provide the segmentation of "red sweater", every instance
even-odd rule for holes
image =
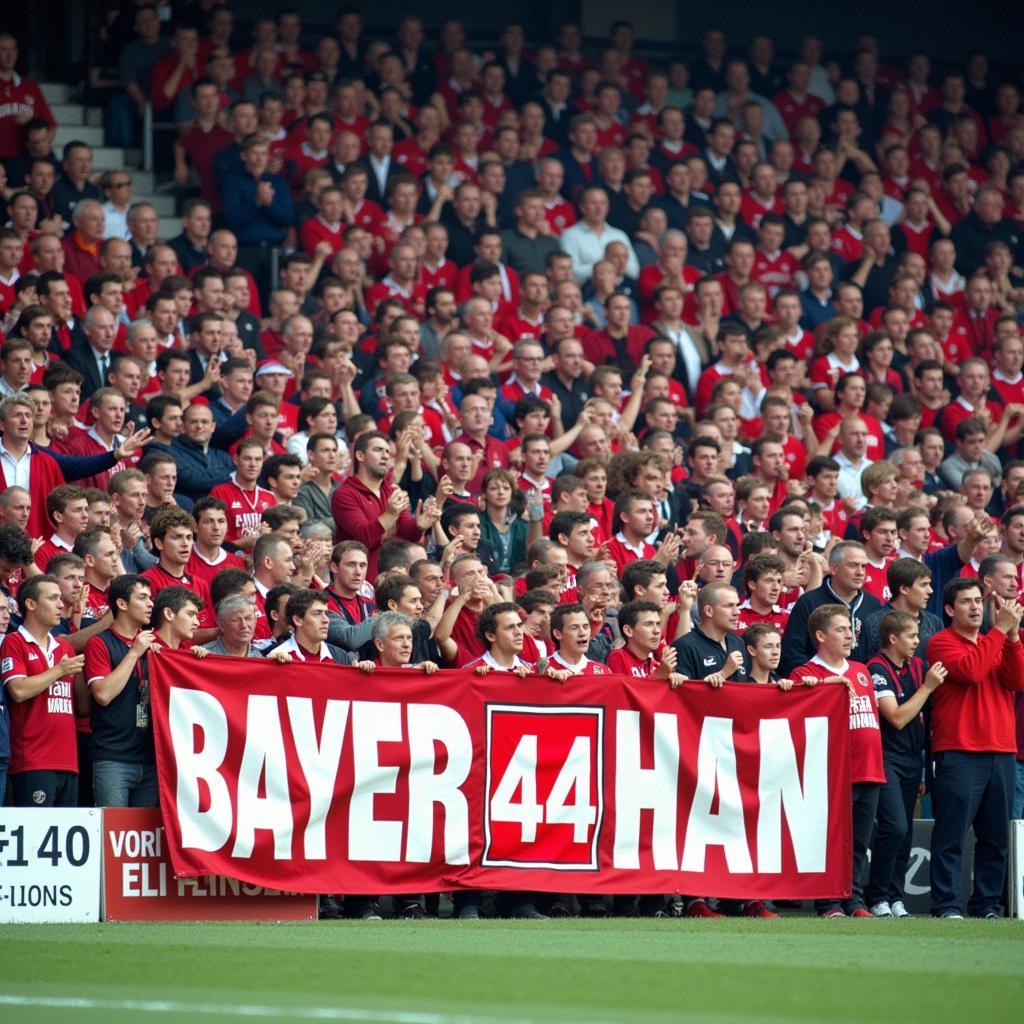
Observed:
[[[389,497],[396,485],[389,473],[382,483],[379,495],[375,494],[356,476],[349,477],[332,495],[332,512],[336,526],[336,542],[351,539],[358,540],[369,549],[368,579],[375,579],[378,551],[386,538],[378,518],[386,511]],[[400,514],[393,534],[395,538],[418,542],[422,541],[423,535],[417,526],[414,517],[406,510]]]
[[[1014,691],[1024,690],[1024,644],[1010,642],[1001,630],[994,628],[973,642],[948,627],[932,637],[927,645],[927,661],[931,664],[941,661],[948,671],[945,683],[935,691],[931,699],[932,749],[936,751],[954,750],[995,753],[1016,753]]]

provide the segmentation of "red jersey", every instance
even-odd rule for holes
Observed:
[[[887,569],[896,558],[895,554],[889,554],[880,565],[868,558],[865,567],[865,580],[862,589],[878,598],[883,605],[888,604],[892,595],[887,580]]]
[[[849,518],[846,508],[838,497],[833,499],[828,506],[823,506],[822,512],[824,523],[823,528],[826,540],[833,536],[844,539],[846,528]]]
[[[907,251],[917,254],[928,262],[930,242],[936,226],[933,221],[927,220],[921,225],[915,225],[905,220],[896,226],[895,230],[902,232],[905,242]]]
[[[865,665],[858,662],[845,662],[841,669],[833,669],[816,656],[807,664],[796,668],[790,674],[794,682],[798,683],[809,678],[820,679],[835,675],[844,676],[850,683],[855,691],[850,697],[850,762],[852,783],[884,783],[886,779],[882,755],[881,739],[876,698],[871,676]]]
[[[0,82],[0,159],[7,160],[22,153],[24,149],[24,139],[23,124],[25,120],[39,118],[43,120],[52,128],[57,124],[39,85],[34,81],[13,71],[10,80]]]
[[[796,127],[801,119],[805,117],[817,118],[825,104],[821,98],[811,93],[807,93],[801,98],[788,89],[777,93],[773,100],[791,136],[795,134]]]
[[[975,407],[960,395],[942,410],[941,428],[944,437],[951,444],[955,442],[955,431],[960,422],[975,415]],[[1003,409],[999,403],[990,401],[984,402],[992,417],[993,423],[998,423],[1002,417]]]
[[[606,497],[598,504],[589,502],[587,511],[591,518],[599,524],[605,535],[610,535],[612,531],[614,514],[614,502],[610,499]]]
[[[171,586],[181,586],[190,590],[203,600],[203,606],[199,613],[199,629],[214,628],[216,624],[209,587],[202,579],[193,576],[185,571],[177,578],[158,564],[146,570],[141,574],[151,582],[151,594],[154,599],[161,590]]]
[[[302,224],[299,234],[302,247],[309,256],[314,257],[317,245],[326,241],[331,247],[331,254],[338,252],[344,245],[343,233],[348,228],[344,221],[340,221],[335,229],[318,216],[308,219]]]
[[[611,673],[643,678],[651,678],[659,667],[660,663],[653,653],[642,659],[635,655],[627,646],[610,651],[606,663]]]
[[[656,263],[641,269],[637,279],[638,290],[641,303],[641,320],[646,324],[652,323],[659,317],[655,305],[655,294],[664,281],[666,274],[663,267]],[[684,299],[692,293],[697,282],[703,276],[699,270],[687,264],[683,268],[682,272]]]
[[[366,296],[367,310],[372,316],[380,302],[386,299],[396,299],[401,302],[406,312],[419,318],[424,317],[426,294],[426,288],[423,284],[415,283],[407,289],[400,286],[389,275],[381,281],[371,286],[367,291]]]
[[[458,267],[453,261],[445,259],[435,267],[430,267],[425,261],[421,261],[419,275],[421,285],[427,290],[436,287],[454,290],[458,280]]]
[[[560,198],[553,202],[545,203],[545,216],[555,236],[559,236],[568,228],[575,224],[577,220],[573,205],[564,199]]]
[[[780,250],[772,255],[757,249],[751,275],[752,279],[762,284],[767,288],[770,300],[775,298],[779,291],[793,289],[796,279],[796,273],[800,268],[800,262],[786,250]]]
[[[598,127],[597,136],[597,151],[607,147],[624,147],[628,136],[627,130],[622,124],[613,121],[605,127]]]
[[[741,634],[748,628],[756,623],[768,623],[784,630],[789,619],[790,614],[789,610],[783,610],[779,605],[775,605],[766,613],[757,612],[751,605],[749,597],[740,604],[739,611],[739,624],[736,631]]]
[[[257,486],[250,490],[244,489],[233,479],[228,482],[218,485],[211,490],[210,497],[224,502],[228,508],[226,540],[230,543],[236,543],[242,539],[257,535],[260,531],[262,512],[276,504],[276,499],[270,491]]]
[[[67,675],[54,682],[45,690],[26,701],[7,700],[11,729],[11,752],[9,770],[12,775],[27,771],[78,771],[77,744],[73,689],[75,676]],[[65,657],[75,657],[75,652],[66,638],[48,635],[46,649],[41,646],[23,625],[16,631],[5,636],[0,647],[0,678],[6,687],[14,680],[39,675],[53,667]]]
[[[653,559],[656,552],[655,546],[642,541],[638,550],[630,545],[620,530],[608,543],[608,554],[615,561],[620,579],[626,567],[634,561],[641,559]]]
[[[992,372],[992,386],[1002,400],[1005,405],[1016,403],[1024,404],[1024,374],[1018,372],[1016,379],[1007,378],[998,368]]]
[[[89,588],[86,598],[86,606],[87,614],[83,614],[83,624],[87,624],[87,620],[98,621],[110,611],[109,603],[106,591],[85,581]]]
[[[392,158],[417,180],[428,171],[428,152],[424,150],[417,137],[413,136],[396,142],[392,151]]]
[[[220,549],[220,557],[212,562],[208,561],[194,548],[186,567],[187,573],[198,579],[208,587],[212,584],[213,577],[222,570],[235,568],[245,569],[245,562],[236,554]]]
[[[590,659],[585,656],[576,664],[571,664],[562,658],[559,652],[555,651],[551,656],[549,660],[550,667],[559,670],[567,670],[574,675],[592,676],[599,675],[610,675],[612,670],[604,664]]]
[[[379,205],[371,200],[363,199],[355,210],[352,223],[364,228],[374,234],[378,232],[385,219],[384,211]]]
[[[742,193],[740,216],[747,225],[756,230],[759,226],[761,219],[768,213],[783,215],[784,208],[777,192],[767,204],[766,202],[749,188]]]
[[[812,365],[809,376],[812,387],[816,385],[826,387],[829,391],[833,390],[840,377],[847,373],[857,373],[860,369],[859,361],[854,356],[849,364],[843,364],[833,351],[816,359]]]
[[[858,262],[863,258],[863,234],[847,224],[835,232],[832,237],[831,248],[845,263]]]
[[[55,534],[54,534],[39,547],[34,556],[34,562],[39,571],[45,573],[49,560],[59,553],[66,553],[72,550],[71,546],[67,544]]]

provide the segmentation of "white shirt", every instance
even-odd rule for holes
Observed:
[[[694,400],[696,386],[703,368],[702,358],[692,337],[685,324],[681,324],[678,329],[673,329],[661,324],[661,331],[674,342],[685,367],[688,385],[687,389],[690,400]]]
[[[584,222],[580,221],[569,228],[560,237],[560,248],[572,258],[574,278],[577,284],[582,287],[591,277],[594,264],[604,258],[606,248],[612,242],[622,242],[628,249],[627,276],[638,277],[640,266],[628,234],[604,222],[600,235]]]
[[[386,187],[389,169],[391,165],[391,159],[390,155],[386,156],[383,161],[380,161],[371,154],[367,160],[369,166],[376,179],[380,193],[384,194]]]
[[[127,222],[127,208],[122,211],[111,202],[107,201],[102,206],[105,218],[103,239],[115,238],[128,241],[131,237]]]
[[[290,655],[293,660],[302,661],[306,661],[311,660],[298,644],[297,640],[293,635],[286,641],[278,646],[274,651],[284,651]],[[333,662],[333,659],[327,647],[327,643],[322,642],[317,659],[320,662],[328,661]]]
[[[13,454],[8,451],[0,438],[0,465],[3,469],[4,478],[7,487],[16,486],[29,490],[30,484],[31,446],[27,447],[25,453],[21,458],[16,460]]]
[[[513,665],[509,668],[502,665],[495,660],[490,651],[485,651],[479,659],[473,659],[473,663],[480,661],[489,668],[496,671],[505,672],[513,672],[517,669],[522,668],[531,669],[530,665],[517,655],[515,655]]]
[[[866,506],[867,500],[861,489],[860,477],[864,470],[874,463],[865,456],[856,466],[841,450],[834,455],[835,460],[839,463],[840,469],[838,483],[838,492],[840,497],[853,497],[856,501],[858,510]]]
[[[550,662],[559,669],[563,669],[568,671],[574,675],[583,675],[589,663],[588,657],[584,654],[577,663],[571,664],[562,657],[559,651],[556,651],[551,655]]]

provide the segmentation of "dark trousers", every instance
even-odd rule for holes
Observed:
[[[917,801],[921,776],[921,765],[919,761],[888,760],[885,761],[886,783],[881,786],[876,815],[876,825],[871,846],[871,861],[868,882],[865,889],[865,899],[868,906],[883,901],[904,900],[903,890],[912,843],[914,810]]]
[[[7,789],[8,771],[8,767],[9,763],[8,759],[4,758],[0,760],[0,809],[5,805],[5,798]]]
[[[998,911],[1003,888],[1009,837],[1009,824],[1015,781],[1015,756],[1009,753],[980,753],[960,751],[946,751],[935,754],[935,776],[933,798],[935,818],[931,854],[931,908],[933,914],[962,909],[962,852],[968,829],[974,827],[975,840],[973,891],[967,909],[971,915],[982,916],[991,911]]]
[[[850,897],[845,901],[833,899],[815,901],[815,908],[818,913],[824,913],[839,908],[849,913],[857,909],[864,908],[863,887],[863,879],[868,849],[872,835],[881,783],[852,783],[852,796],[853,852],[851,891]]]
[[[273,279],[272,264],[272,251],[274,247],[269,243],[240,244],[237,257],[237,264],[250,272],[255,280],[260,294],[261,305],[264,310],[268,309],[270,293],[276,287],[276,283]]]
[[[21,772],[10,776],[14,805],[18,807],[54,807],[65,808],[78,806],[78,774],[70,771],[59,771],[42,770]]]
[[[77,743],[79,770],[78,807],[96,807],[92,778],[93,773],[92,744],[92,733],[79,731],[77,735]]]

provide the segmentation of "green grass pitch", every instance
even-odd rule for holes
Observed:
[[[780,920],[554,920],[549,922],[455,921],[323,922],[309,925],[185,924],[8,926],[0,930],[0,1023],[19,1024],[280,1021],[343,1021],[352,1024],[641,1024],[692,1021],[704,1024],[895,1021],[901,1024],[997,1024],[1024,1021],[1024,921],[824,920],[788,917]]]

